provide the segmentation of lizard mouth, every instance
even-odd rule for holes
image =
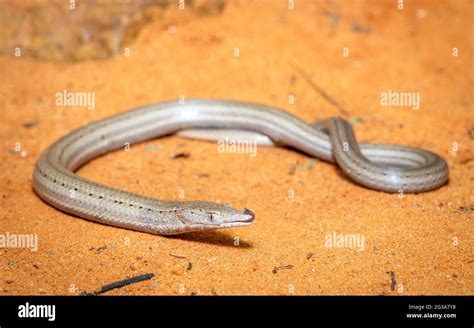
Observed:
[[[255,214],[250,210],[246,208],[245,208],[241,215],[239,213],[238,217],[226,220],[224,220],[224,222],[219,224],[219,228],[237,227],[251,225],[255,218]]]
[[[252,222],[255,218],[255,216],[254,212],[253,212],[250,210],[246,208],[245,208],[243,213],[245,214],[243,215],[247,215],[251,217],[246,221],[248,221]]]

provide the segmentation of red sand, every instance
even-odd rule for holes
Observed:
[[[286,1],[229,1],[221,15],[202,16],[168,7],[165,16],[176,28],[175,35],[157,18],[146,25],[130,46],[131,56],[71,63],[4,56],[0,58],[2,159],[0,163],[0,233],[38,234],[39,251],[17,248],[0,248],[0,294],[75,294],[97,290],[103,285],[144,273],[154,273],[154,279],[115,290],[107,294],[405,294],[473,294],[474,118],[472,112],[473,2],[406,2],[404,10],[398,10],[394,1],[349,2],[297,1],[295,10],[288,10]],[[116,151],[91,162],[77,172],[81,176],[128,191],[164,199],[179,199],[179,190],[185,191],[185,200],[201,199],[231,203],[238,208],[249,207],[258,216],[253,226],[172,237],[158,236],[96,224],[61,212],[41,201],[32,191],[31,176],[36,159],[47,146],[69,131],[95,120],[145,104],[179,97],[222,98],[258,102],[286,110],[309,122],[341,113],[318,94],[290,64],[300,65],[314,81],[349,112],[348,119],[360,119],[354,130],[362,142],[404,144],[435,151],[448,160],[451,172],[449,184],[436,191],[403,197],[365,189],[347,180],[336,166],[321,161],[304,166],[311,158],[288,149],[259,147],[256,159],[244,154],[218,154],[215,144],[169,137],[133,146],[130,152]],[[83,107],[56,107],[55,94],[64,90],[95,92],[96,108],[90,111]],[[389,90],[421,93],[421,109],[380,105],[380,93]],[[334,234],[361,234],[365,239],[364,250],[325,247],[325,237]],[[192,152],[189,158],[169,159],[169,154],[179,149]],[[327,11],[337,14],[339,21],[333,25]],[[26,156],[13,152],[18,141]],[[459,57],[452,56],[453,47],[459,48]],[[295,95],[295,104],[288,104],[289,95]],[[342,56],[344,46],[349,49],[349,57]],[[240,57],[233,57],[234,48],[240,49]],[[38,122],[34,127],[24,127],[26,122]],[[291,266],[273,272],[275,266]],[[291,173],[296,162],[302,165]],[[233,246],[237,237],[241,245]]]

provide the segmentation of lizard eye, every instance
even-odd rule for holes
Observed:
[[[213,214],[210,214],[210,221],[212,222],[214,218]]]

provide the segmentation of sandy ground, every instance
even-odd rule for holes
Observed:
[[[166,25],[162,19],[151,19],[129,46],[130,56],[119,55],[105,60],[65,61],[39,60],[26,56],[15,58],[12,52],[0,58],[1,95],[0,234],[35,234],[38,239],[38,250],[8,247],[0,249],[0,295],[49,294],[71,295],[98,290],[104,284],[151,272],[155,278],[106,293],[121,294],[269,294],[273,295],[326,294],[425,295],[474,294],[473,236],[474,187],[473,42],[473,3],[469,1],[407,1],[401,11],[395,1],[299,1],[289,10],[287,1],[228,1],[221,14],[198,15],[190,10],[180,10],[174,4],[166,9]],[[338,167],[287,149],[259,147],[256,158],[247,154],[219,153],[215,144],[172,136],[135,145],[128,151],[116,151],[90,162],[77,172],[82,176],[114,187],[161,199],[206,200],[230,203],[235,207],[253,209],[258,219],[249,227],[165,237],[106,226],[64,214],[40,200],[32,189],[32,173],[36,159],[47,146],[66,133],[85,124],[134,107],[177,97],[221,98],[258,102],[281,108],[309,122],[340,114],[353,122],[358,139],[363,142],[402,144],[425,148],[446,157],[450,167],[450,183],[436,191],[403,197],[362,188],[344,177]],[[95,93],[95,108],[56,106],[55,94],[63,91]],[[415,92],[421,94],[421,107],[385,105],[380,104],[382,92]],[[362,247],[331,247],[325,242],[336,234],[364,237]],[[347,115],[324,99],[308,81],[308,77],[343,107]],[[178,150],[191,152],[188,158],[171,159],[169,155]]]

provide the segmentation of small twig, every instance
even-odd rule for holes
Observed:
[[[181,259],[185,259],[186,257],[185,256],[175,255],[170,253],[169,255],[176,258]]]
[[[23,260],[21,259],[17,259],[19,260],[14,260],[9,262],[5,267],[4,270],[6,271],[10,270],[13,266],[14,265],[19,262]]]
[[[396,283],[395,275],[394,271],[388,271],[390,272],[386,272],[390,274],[391,284],[390,282],[390,287],[392,291],[395,289]]]
[[[101,251],[107,250],[108,247],[105,245],[103,246],[101,246],[97,248],[93,247],[92,247],[88,250],[94,250],[98,252],[103,252]]]
[[[338,109],[341,114],[345,116],[349,116],[349,113],[333,98],[329,95],[320,87],[316,84],[306,71],[297,64],[295,63],[289,62],[290,66],[301,75],[306,82],[318,93],[332,105]]]
[[[474,205],[470,205],[472,206],[460,206],[458,207],[458,211],[463,212],[467,212],[474,211]]]
[[[292,269],[293,267],[293,265],[284,265],[282,266],[278,266],[274,267],[272,271],[273,273],[277,273],[277,271],[284,269]]]
[[[119,281],[109,284],[102,286],[100,290],[96,292],[88,293],[82,293],[79,295],[91,296],[98,295],[117,288],[121,288],[128,285],[139,282],[151,279],[155,276],[154,275],[153,273],[147,273],[149,274],[145,274],[134,277]]]
[[[170,159],[183,158],[188,158],[191,154],[190,152],[186,151],[179,150],[177,151],[172,152],[169,156]]]

